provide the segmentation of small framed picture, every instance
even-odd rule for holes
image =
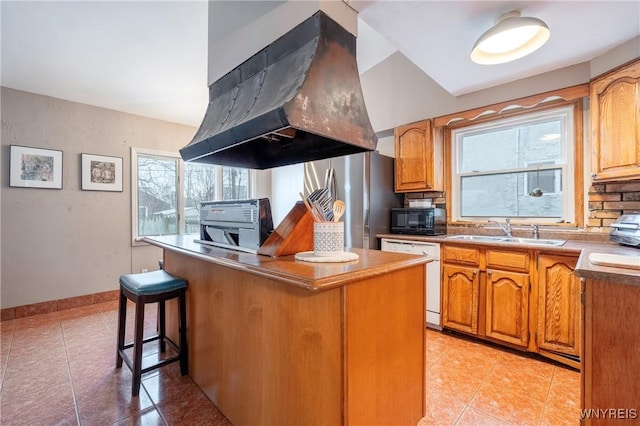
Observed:
[[[107,191],[123,191],[122,180],[122,158],[82,153],[81,160],[82,190]]]
[[[62,189],[63,152],[58,150],[54,150],[12,145],[10,147],[10,187],[21,187],[55,189]]]

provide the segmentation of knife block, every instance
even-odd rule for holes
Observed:
[[[290,255],[301,252],[313,251],[313,227],[314,221],[312,215],[307,209],[302,201],[298,201],[287,215],[260,247],[257,252],[259,254],[274,257]]]

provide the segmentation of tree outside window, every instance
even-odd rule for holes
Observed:
[[[132,192],[133,204],[132,214],[134,218],[133,241],[145,236],[199,233],[200,222],[199,211],[201,203],[205,201],[245,199],[250,198],[250,170],[246,169],[188,162],[183,162],[177,154],[138,149],[132,149],[132,187],[138,189]]]

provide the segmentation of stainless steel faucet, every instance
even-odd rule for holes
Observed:
[[[495,223],[500,227],[507,237],[512,237],[512,230],[510,220],[511,219],[507,218],[505,220],[505,225],[504,225],[499,222],[495,220],[489,220],[489,222],[491,222]]]
[[[533,238],[535,239],[539,239],[539,232],[538,225],[536,224],[532,224],[533,232]]]

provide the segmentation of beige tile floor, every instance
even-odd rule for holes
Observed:
[[[0,422],[3,426],[16,425],[229,425],[228,420],[207,398],[188,376],[181,377],[177,362],[144,375],[139,398],[131,398],[131,373],[126,367],[114,369],[117,319],[117,302],[108,302],[90,306],[14,320],[0,322]],[[419,425],[579,425],[579,373],[563,367],[446,333],[427,330],[427,415]],[[155,305],[149,305],[147,310],[145,329],[147,333],[155,333]],[[157,358],[157,345],[149,345],[145,350],[145,360],[151,361]],[[128,340],[132,335],[132,321],[128,321]],[[131,309],[127,319],[134,318]]]

